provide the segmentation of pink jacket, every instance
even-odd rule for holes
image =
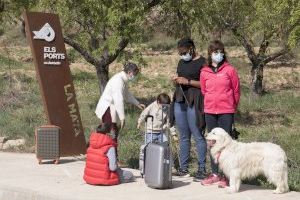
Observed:
[[[226,60],[218,69],[216,73],[208,66],[203,67],[200,74],[200,82],[201,90],[204,96],[204,113],[215,114],[235,113],[236,110],[239,103],[240,97],[240,87],[239,78],[237,72],[234,67],[229,64]]]

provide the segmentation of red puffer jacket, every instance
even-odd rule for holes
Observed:
[[[115,141],[114,141],[108,136],[104,134],[96,133],[92,133],[90,137],[90,145],[87,151],[86,164],[84,172],[84,176],[83,179],[87,182],[85,183],[96,185],[114,185],[119,184],[119,176],[117,172],[115,171],[110,171],[109,166],[109,162],[108,158],[106,154],[108,152],[109,148],[118,146],[117,145]]]
[[[227,62],[225,62],[219,67],[217,72],[213,72],[213,71],[210,67],[206,66],[201,70],[200,77],[200,82],[201,90],[204,96],[204,113],[215,114],[235,113],[236,110],[239,103],[240,97],[240,84],[238,75],[234,67]]]

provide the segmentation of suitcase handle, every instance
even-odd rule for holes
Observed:
[[[148,118],[151,118],[152,123],[154,121],[154,117],[151,115],[147,115],[145,118],[145,122],[147,122]]]
[[[148,125],[147,123],[149,118],[151,119],[152,127],[150,132],[151,134],[151,144],[153,141],[153,125],[154,117],[151,115],[147,115],[145,118],[145,130],[144,143],[146,146],[147,142],[146,144],[147,137]]]
[[[164,112],[163,108],[162,109],[161,118],[162,118],[161,133],[164,134],[163,125],[164,127]],[[162,104],[162,107],[164,107],[168,108],[167,109],[167,113],[169,114],[166,114],[170,116],[170,104]],[[170,138],[169,133],[167,130],[165,133],[166,135],[168,144],[169,144]],[[163,142],[163,136],[161,139],[161,142]]]

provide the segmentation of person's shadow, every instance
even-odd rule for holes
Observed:
[[[172,184],[173,184],[171,189],[173,189],[182,187],[192,184],[190,182],[186,182],[177,180],[172,180]]]
[[[264,188],[261,186],[253,185],[245,184],[241,184],[239,191],[241,194],[241,192],[245,192],[251,190],[270,190],[270,191],[276,188],[271,189],[269,188]]]
[[[64,164],[80,161],[85,161],[85,158],[63,158],[59,159],[58,165],[60,164]],[[46,164],[46,165],[49,164],[54,164],[55,161],[53,159],[51,160],[52,159],[47,160],[49,159],[45,160],[47,159],[43,160],[42,161],[41,165]]]
[[[186,186],[192,184],[189,182],[182,181],[178,180],[174,180],[173,178],[172,182],[172,186],[169,188],[162,189],[158,189],[158,190],[173,189],[174,189]],[[134,176],[134,181],[132,182],[136,182],[136,179],[141,178],[143,177],[139,176]],[[144,181],[144,178],[143,179]]]

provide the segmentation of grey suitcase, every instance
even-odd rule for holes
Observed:
[[[170,148],[168,142],[158,144],[154,143],[150,143],[146,148],[145,167],[145,182],[149,187],[158,189],[162,189],[171,188],[172,186],[171,153]]]
[[[172,186],[172,162],[171,157],[172,159],[171,149],[169,143],[169,134],[167,134],[168,139],[166,142],[160,143],[154,143],[152,142],[148,144],[145,148],[145,161],[144,165],[145,169],[145,182],[149,187],[159,189],[164,189],[171,188]]]
[[[147,115],[145,119],[145,128],[144,139],[144,143],[145,144],[141,145],[140,149],[139,160],[139,168],[141,176],[143,179],[145,172],[145,167],[144,169],[145,159],[145,149],[147,145],[146,141],[147,139],[147,123],[149,118],[151,119],[152,125],[151,133],[153,133],[153,116],[149,115]]]
[[[36,156],[38,160],[39,164],[42,164],[42,160],[54,160],[54,163],[57,164],[59,163],[60,152],[59,147],[59,143],[60,127],[52,125],[45,125],[37,128],[35,132],[36,140]]]

